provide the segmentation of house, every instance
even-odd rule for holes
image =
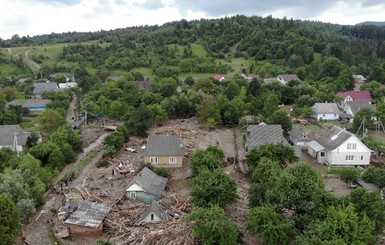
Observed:
[[[166,186],[168,181],[168,179],[164,177],[158,175],[145,166],[135,177],[131,180],[126,189],[127,197],[131,199],[137,199],[146,203],[150,203],[154,200],[159,199],[164,192]]]
[[[276,78],[266,78],[263,80],[265,84],[280,83],[280,81]]]
[[[241,75],[243,78],[244,79],[249,82],[253,81],[254,80],[259,78],[259,75],[253,74],[246,75],[242,73]]]
[[[217,74],[217,75],[212,76],[213,79],[217,81],[222,82],[226,80],[226,78],[222,75]]]
[[[136,223],[137,225],[141,225],[151,223],[160,223],[160,222],[172,220],[174,217],[179,216],[172,211],[169,204],[162,201],[159,201],[153,200],[150,205],[144,212]]]
[[[293,127],[293,128],[289,133],[290,140],[294,145],[299,146],[304,146],[309,142],[313,140],[314,140],[315,136],[312,134],[304,130],[302,126],[297,125]]]
[[[75,82],[68,82],[64,83],[60,83],[59,82],[58,87],[63,90],[71,88],[73,88],[77,87],[77,83]]]
[[[143,90],[152,91],[152,86],[151,82],[146,80],[147,81],[134,81],[134,84],[138,89]]]
[[[182,167],[185,150],[184,146],[182,145],[181,140],[179,136],[161,135],[154,135],[148,137],[148,143],[145,149],[141,154],[144,158],[144,162],[153,164],[154,166],[169,167]]]
[[[336,103],[316,103],[312,108],[315,113],[313,116],[315,119],[320,120],[339,120],[341,111],[339,109]]]
[[[341,98],[341,100],[338,105],[341,108],[345,111],[347,110],[346,106],[348,101],[356,101],[365,102],[369,104],[373,103],[372,102],[372,99],[369,91],[346,91],[344,92],[338,92],[336,95],[336,96]]]
[[[376,105],[374,104],[368,104],[367,102],[359,101],[348,101],[346,104],[346,109],[345,113],[352,116],[352,119],[349,121],[352,122],[354,117],[357,113],[359,111],[362,109],[367,109],[373,112],[377,111],[376,110]],[[377,118],[373,118],[374,121]]]
[[[334,126],[325,134],[319,138],[308,143],[308,152],[312,157],[316,159],[317,163],[324,163],[330,166],[368,166],[370,162],[371,150],[367,147],[353,134],[337,126]]]
[[[51,91],[56,92],[62,91],[62,88],[61,90],[56,82],[45,82],[43,83],[35,83],[34,85],[34,89],[32,93],[34,98],[37,99],[41,98],[42,93],[47,91]]]
[[[103,233],[103,221],[106,216],[110,212],[111,208],[102,204],[93,202],[83,201],[78,201],[75,205],[74,212],[70,216],[64,223],[69,225],[70,234],[73,236],[101,236]]]
[[[277,77],[277,79],[280,83],[284,84],[288,83],[288,82],[293,80],[295,81],[302,82],[296,74],[282,74]]]
[[[258,125],[249,125],[247,129],[246,136],[246,150],[251,150],[255,148],[257,149],[266,144],[277,144],[281,143],[288,146],[290,145],[286,139],[283,135],[283,130],[281,126],[282,125],[270,125],[263,123],[262,123]]]
[[[28,147],[28,143],[31,136],[31,133],[24,130],[18,125],[0,125],[0,149],[5,147],[10,148],[17,151],[18,152],[22,152],[24,148]]]
[[[46,110],[47,110],[47,105],[52,102],[51,100],[47,99],[27,99],[23,100],[15,100],[8,103],[7,106],[11,105],[14,106],[21,106],[26,109],[28,109],[29,113],[28,114],[34,115],[38,115],[42,113]]]

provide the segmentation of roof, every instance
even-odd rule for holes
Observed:
[[[153,135],[148,137],[148,143],[145,150],[143,151],[142,156],[183,156],[185,151],[185,149],[181,143],[180,137],[178,136],[162,135]]]
[[[363,181],[365,180],[359,179],[358,178],[357,183],[368,191],[370,192],[379,191],[380,189],[377,185],[370,183]]]
[[[339,114],[341,112],[338,108],[337,104],[335,103],[315,103],[313,107],[313,111],[314,110],[316,114]]]
[[[371,95],[369,91],[347,91],[343,92],[339,92],[335,95],[344,99],[348,96],[353,97],[351,98],[355,101],[372,101]]]
[[[276,78],[265,78],[264,81],[264,83],[268,84],[275,83],[280,83],[280,81]]]
[[[226,78],[222,75],[217,74],[213,76],[212,77],[212,78],[219,81],[224,79]]]
[[[317,152],[318,152],[325,149],[324,147],[314,140],[312,141],[307,143],[307,146],[311,148]]]
[[[297,75],[295,74],[282,74],[278,76],[278,77],[282,78],[279,80],[283,80],[284,82],[288,82],[292,80],[299,81],[301,81]]]
[[[329,151],[336,149],[338,147],[346,141],[351,137],[355,135],[349,132],[345,129],[343,129],[337,126],[333,126],[328,132],[319,138],[315,140],[318,143],[322,146]]]
[[[373,112],[375,112],[376,108],[377,107],[373,104],[369,104],[368,102],[360,101],[348,101],[347,104],[348,108],[349,106],[354,116],[360,109],[368,109]]]
[[[46,107],[47,105],[48,104],[52,102],[51,100],[47,99],[27,99],[25,100],[15,100],[8,103],[7,105],[13,105],[15,106],[20,105],[25,108],[38,107]]]
[[[151,213],[153,213],[157,216],[163,221],[167,221],[171,219],[172,219],[172,214],[174,215],[176,214],[172,211],[170,209],[169,205],[165,204],[164,202],[153,200],[150,205],[144,212],[139,219],[139,224],[143,222],[141,221]]]
[[[42,83],[35,83],[34,86],[33,94],[41,94],[42,92],[49,91],[61,91],[61,90],[56,82],[46,82]]]
[[[73,224],[77,225],[90,227],[97,228],[109,212],[111,208],[102,204],[97,203],[93,202],[83,201],[78,201],[77,204],[78,206],[76,210],[65,222],[65,223],[69,224]]]
[[[137,88],[145,90],[150,91],[152,90],[152,86],[150,81],[134,81],[134,83]]]
[[[258,148],[263,145],[266,144],[277,144],[281,143],[285,145],[289,145],[289,144],[283,135],[283,130],[281,126],[282,125],[273,125],[262,124],[258,125],[249,125],[247,129],[246,143],[249,150],[253,149],[254,148]]]
[[[0,146],[13,146],[14,143],[15,133],[17,133],[17,139],[18,145],[24,145],[27,143],[29,136],[30,138],[31,133],[24,130],[18,125],[0,125]]]
[[[313,137],[314,139],[314,135],[310,135],[309,133],[305,132],[303,128],[301,126],[297,125],[293,127],[293,129],[289,132],[290,138],[291,140],[295,142],[303,136],[305,135],[310,141]]]
[[[128,189],[132,184],[136,184],[138,185],[148,193],[156,196],[159,197],[162,195],[166,186],[168,179],[164,177],[158,175],[145,166],[130,182],[127,187]]]

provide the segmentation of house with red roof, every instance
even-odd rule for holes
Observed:
[[[335,95],[343,99],[339,102],[339,106],[345,111],[347,110],[347,102],[351,101],[360,102],[365,102],[371,105],[372,101],[371,95],[369,91],[346,91],[344,92],[339,92]]]
[[[213,79],[221,82],[225,80],[226,78],[222,75],[217,74],[217,75],[212,76]]]

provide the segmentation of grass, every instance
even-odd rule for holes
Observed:
[[[67,174],[59,181],[59,183],[69,179],[72,173],[76,174],[75,175],[75,178],[78,178],[81,174],[86,166],[97,156],[98,152],[96,151],[90,151],[86,156],[77,163],[72,166],[69,170]]]

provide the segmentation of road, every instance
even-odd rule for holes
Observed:
[[[41,69],[40,65],[35,62],[31,59],[30,59],[28,55],[31,50],[31,49],[27,50],[23,53],[23,59],[28,66],[34,71],[37,71]],[[13,54],[11,48],[8,48],[8,53],[14,57],[19,57],[20,53]]]

